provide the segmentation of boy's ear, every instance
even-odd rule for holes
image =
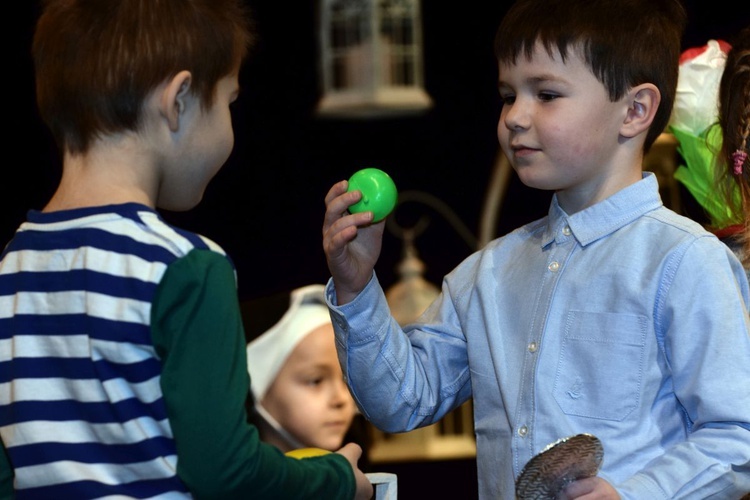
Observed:
[[[648,130],[658,109],[661,99],[660,92],[656,86],[650,83],[645,83],[633,87],[628,93],[626,100],[628,107],[626,118],[621,128],[620,132],[622,136],[630,138]]]
[[[161,113],[166,119],[172,132],[176,132],[179,128],[180,120],[186,109],[188,101],[192,79],[191,72],[184,70],[179,72],[167,81],[161,96],[160,109]]]

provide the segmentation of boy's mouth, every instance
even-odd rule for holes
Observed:
[[[511,149],[515,157],[523,157],[531,154],[538,151],[538,149],[533,148],[523,145],[511,145]]]

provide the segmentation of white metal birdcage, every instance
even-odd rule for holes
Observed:
[[[318,29],[320,48],[319,56],[322,94],[318,107],[318,114],[324,116],[369,117],[420,112],[431,107],[432,101],[424,89],[423,72],[422,27],[419,0],[321,0]]]

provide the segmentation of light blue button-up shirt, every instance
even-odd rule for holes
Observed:
[[[332,281],[327,288],[342,366],[355,398],[367,419],[386,432],[406,431],[435,422],[468,399],[473,398],[480,498],[485,499],[514,499],[514,481],[528,460],[550,443],[578,433],[592,433],[602,441],[605,452],[600,476],[612,483],[624,499],[691,498],[737,498],[750,489],[750,323],[746,306],[750,301],[747,276],[733,252],[698,224],[662,206],[655,176],[647,173],[642,180],[594,206],[568,216],[553,197],[548,216],[498,239],[466,259],[443,280],[441,295],[416,323],[402,329],[391,316],[376,275],[356,300],[338,308]]]

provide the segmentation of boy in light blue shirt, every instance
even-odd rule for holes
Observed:
[[[498,140],[520,179],[530,187],[555,191],[547,216],[497,239],[469,257],[444,278],[441,294],[416,323],[402,329],[392,317],[373,269],[379,255],[384,224],[373,224],[371,213],[348,214],[347,208],[361,199],[359,191],[347,192],[347,181],[336,183],[326,196],[323,244],[332,277],[327,289],[342,367],[354,396],[365,417],[385,432],[403,432],[433,423],[472,397],[474,406],[480,498],[514,499],[514,482],[528,461],[553,441],[580,433],[595,434],[606,450],[598,476],[571,482],[560,494],[565,498],[738,498],[750,490],[750,293],[743,268],[730,250],[698,224],[663,207],[654,174],[642,171],[642,159],[669,120],[676,83],[685,12],[677,0],[518,0],[500,24],[496,41],[502,109],[498,126]]]

